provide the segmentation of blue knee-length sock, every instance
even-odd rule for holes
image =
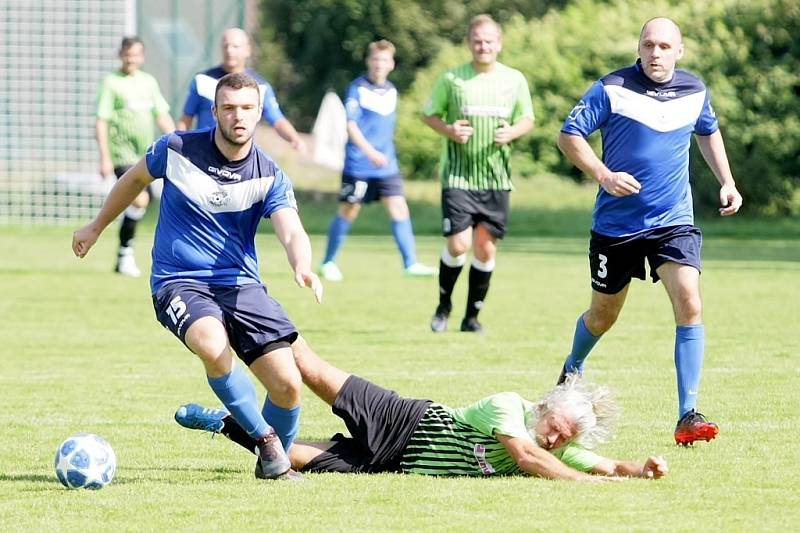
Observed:
[[[328,238],[324,262],[330,262],[334,260],[346,237],[352,224],[351,222],[340,215],[337,214],[330,223],[327,236]]]
[[[256,439],[260,438],[267,434],[270,428],[258,408],[255,388],[247,375],[239,365],[235,365],[229,374],[214,378],[207,376],[208,383],[239,425],[252,437]]]
[[[676,326],[675,351],[675,363],[677,379],[679,407],[679,418],[691,410],[696,408],[697,398],[701,375],[704,355],[704,345],[705,333],[703,324]]]
[[[300,404],[291,408],[283,408],[274,404],[268,396],[264,403],[262,411],[263,418],[272,426],[279,437],[285,451],[288,452],[298,432],[301,407]]]
[[[409,218],[404,220],[396,220],[392,221],[391,228],[394,239],[401,254],[404,268],[408,267],[416,262],[416,256],[415,241],[412,224]]]
[[[565,360],[564,367],[567,372],[582,372],[585,358],[586,358],[601,336],[595,336],[590,333],[585,324],[583,318],[582,314],[577,320],[573,339],[572,350]]]

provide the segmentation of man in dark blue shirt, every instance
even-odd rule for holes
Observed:
[[[729,166],[719,126],[705,86],[695,75],[674,68],[684,51],[680,30],[673,20],[661,17],[647,21],[640,34],[638,63],[611,73],[594,84],[565,120],[558,142],[559,149],[578,167],[600,183],[594,210],[589,254],[591,274],[592,297],[590,308],[578,318],[571,352],[566,359],[560,381],[570,372],[582,372],[584,360],[601,335],[611,328],[623,306],[632,277],[645,279],[645,257],[649,263],[652,281],[662,280],[672,304],[676,323],[675,354],[679,402],[679,420],[674,434],[678,445],[714,439],[720,428],[695,410],[704,353],[704,330],[699,289],[701,233],[694,223],[689,176],[689,149],[693,133],[707,163],[720,184],[721,216],[735,215],[742,203]],[[585,138],[600,128],[603,144],[602,160],[597,157]]]
[[[196,129],[211,128],[216,124],[212,111],[216,82],[226,74],[244,72],[258,82],[263,106],[262,116],[277,132],[285,140],[298,152],[303,153],[306,149],[304,142],[288,119],[283,115],[272,87],[266,80],[253,70],[246,66],[251,54],[251,50],[248,36],[241,28],[229,28],[222,34],[221,47],[223,62],[217,66],[195,75],[190,84],[182,115],[177,124],[177,130],[191,130],[195,117],[197,117]]]
[[[257,444],[256,478],[297,479],[286,454],[297,432],[300,413],[301,376],[294,362],[292,347],[299,339],[298,331],[261,281],[255,247],[256,230],[262,218],[269,218],[286,253],[297,285],[311,287],[319,303],[323,287],[311,268],[311,246],[298,214],[291,183],[277,165],[253,144],[252,136],[262,113],[258,82],[244,73],[225,75],[215,87],[214,113],[218,126],[212,129],[168,134],[156,141],[143,158],[119,179],[94,221],[74,233],[73,252],[84,258],[107,225],[155,178],[165,179],[154,243],[151,289],[157,319],[202,360],[210,388]],[[234,352],[269,391],[262,408],[258,408],[256,391],[245,371],[234,361]]]

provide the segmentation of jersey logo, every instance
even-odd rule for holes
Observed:
[[[218,176],[226,179],[238,181],[242,178],[241,174],[232,172],[228,170],[224,169],[220,169],[213,166],[209,166],[207,170],[217,175]]]
[[[474,445],[473,452],[476,459],[479,467],[484,475],[491,475],[497,472],[496,471],[489,461],[486,458],[486,450],[483,445],[478,443]]]
[[[579,115],[588,107],[586,103],[582,100],[571,110],[568,116],[568,120],[572,120],[572,121],[576,120]]]
[[[230,196],[225,190],[221,190],[211,192],[208,199],[211,204],[218,207],[222,207],[227,205],[230,201]]]

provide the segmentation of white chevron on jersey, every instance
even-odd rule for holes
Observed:
[[[693,126],[700,115],[705,101],[706,91],[702,91],[685,96],[666,101],[660,101],[656,99],[630,90],[618,85],[605,85],[604,89],[610,101],[611,112],[634,120],[654,130],[661,132],[668,132],[677,130],[687,126]]]
[[[245,211],[266,197],[275,179],[275,176],[261,177],[224,184],[218,183],[190,161],[174,151],[168,150],[166,173],[169,180],[190,200],[210,213],[221,213]]]
[[[397,100],[398,94],[396,88],[391,88],[385,92],[373,90],[367,87],[358,87],[359,101],[361,108],[366,109],[385,116],[392,114],[395,110],[397,105]]]

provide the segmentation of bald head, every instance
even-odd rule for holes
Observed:
[[[648,78],[657,83],[664,83],[672,79],[676,63],[683,55],[682,35],[679,26],[672,20],[665,17],[657,17],[646,22],[641,31],[638,49],[643,71]]]
[[[224,70],[229,73],[243,71],[250,56],[250,47],[248,34],[239,28],[229,28],[223,32],[221,41],[222,61],[222,65]]]
[[[682,33],[677,23],[672,19],[665,17],[656,17],[649,20],[644,24],[640,33],[640,40],[645,33],[649,26],[653,25],[653,26],[666,31],[671,31],[675,33],[679,42],[682,42]]]

